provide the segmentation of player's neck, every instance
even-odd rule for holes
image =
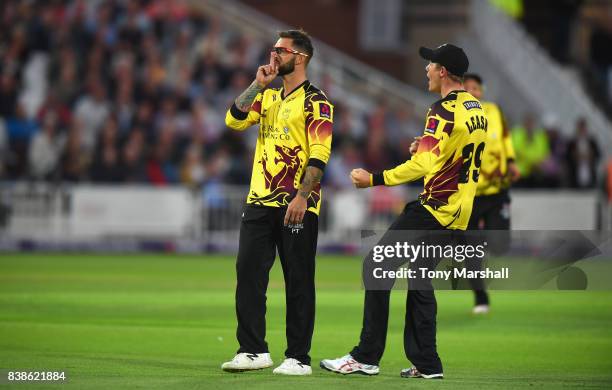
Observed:
[[[440,91],[442,99],[443,98],[445,98],[450,92],[458,90],[463,90],[464,88],[462,84],[460,83],[450,81],[450,82],[445,83],[443,82],[441,86],[441,91]]]
[[[296,70],[288,75],[283,76],[283,96],[286,96],[305,81],[307,80],[305,72]]]

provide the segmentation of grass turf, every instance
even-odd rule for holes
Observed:
[[[0,255],[0,370],[62,370],[70,378],[66,386],[78,388],[237,388],[262,389],[349,388],[353,390],[379,388],[476,388],[569,387],[612,388],[612,292],[496,291],[492,293],[493,312],[488,316],[474,317],[469,314],[472,302],[471,291],[438,291],[438,347],[446,369],[443,382],[399,378],[400,369],[408,366],[402,343],[405,291],[393,292],[387,347],[378,377],[342,376],[318,369],[318,360],[343,355],[357,342],[361,323],[363,292],[360,286],[360,261],[354,258],[319,256],[317,268],[317,316],[312,351],[314,375],[307,377],[272,376],[271,370],[230,375],[219,370],[220,363],[231,358],[236,350],[234,302],[235,275],[233,258],[214,256],[135,255],[9,255]],[[275,363],[281,362],[285,347],[284,326],[284,296],[281,272],[277,261],[272,273],[268,297],[268,340]],[[47,384],[19,384],[16,388],[49,388]]]

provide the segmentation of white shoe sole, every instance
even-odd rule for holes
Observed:
[[[311,373],[313,372],[301,373],[296,372],[280,371],[275,370],[274,369],[273,374],[281,375],[298,376],[305,376],[313,374]]]
[[[336,373],[344,375],[357,374],[359,374],[371,376],[377,375],[379,374],[379,370],[375,370],[359,369],[354,371],[348,372],[343,372],[334,368],[334,367],[327,365],[326,361],[321,361],[319,366],[323,369]]]
[[[264,365],[266,366],[256,367],[241,368],[231,367],[222,367],[222,370],[226,372],[235,373],[249,371],[253,371],[260,370],[272,367],[273,365],[274,364]]]

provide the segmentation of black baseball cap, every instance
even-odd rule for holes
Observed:
[[[463,49],[451,44],[446,43],[434,49],[424,47],[420,47],[419,52],[420,56],[425,59],[443,66],[451,73],[461,77],[467,72],[469,65],[469,61]]]

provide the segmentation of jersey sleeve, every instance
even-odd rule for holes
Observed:
[[[225,120],[226,126],[232,129],[241,131],[250,127],[259,121],[261,115],[263,96],[260,92],[255,98],[248,112],[241,111],[234,103],[228,111],[227,111]]]
[[[321,94],[317,94],[309,99],[306,103],[305,112],[305,125],[310,151],[310,155],[308,165],[317,167],[323,170],[329,160],[331,152],[333,121],[333,114],[334,106]]]
[[[436,112],[440,110],[433,107],[428,112],[425,129],[416,152],[410,159],[394,168],[373,175],[371,179],[372,185],[379,185],[394,186],[417,180],[425,176],[432,168],[443,146],[442,142],[447,135],[448,128],[452,129],[453,125],[446,114],[442,117]]]

